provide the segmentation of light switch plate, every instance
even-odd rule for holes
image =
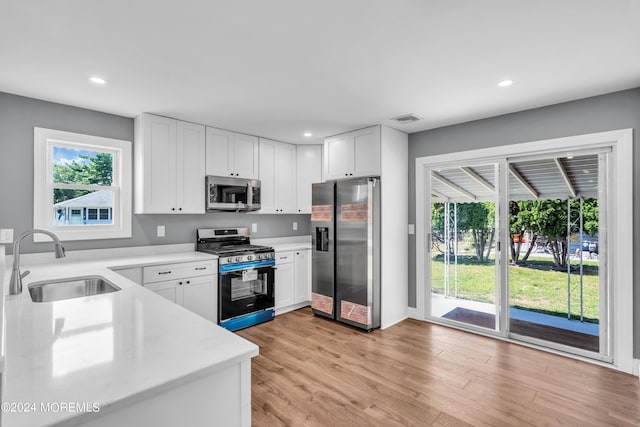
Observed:
[[[0,229],[0,243],[13,243],[13,229]]]
[[[408,234],[410,235],[414,235],[415,233],[415,225],[413,224],[408,224]]]
[[[297,222],[293,222],[293,229],[294,231],[298,230],[298,224]]]
[[[257,233],[258,231],[258,227],[257,223],[252,223],[251,225],[251,229],[252,233]]]
[[[165,237],[165,227],[164,225],[161,225],[157,226],[157,237]]]

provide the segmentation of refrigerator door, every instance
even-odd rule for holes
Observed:
[[[336,187],[336,318],[341,321],[368,330],[380,327],[380,220],[380,187],[378,178],[362,178],[345,181],[338,181]]]
[[[335,319],[334,282],[335,231],[334,227],[335,205],[335,181],[312,185],[312,213],[311,217],[312,239],[312,309],[315,314]]]

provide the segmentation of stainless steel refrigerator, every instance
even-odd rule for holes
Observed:
[[[380,179],[374,177],[333,181],[312,185],[312,309],[315,314],[334,319],[367,330],[371,330],[380,326]]]

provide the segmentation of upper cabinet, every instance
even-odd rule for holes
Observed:
[[[258,179],[259,139],[258,137],[223,130],[210,127],[206,127],[206,175],[225,176],[230,176],[251,179]]]
[[[322,145],[297,145],[297,168],[296,187],[297,191],[296,204],[297,205],[296,212],[299,213],[310,214],[312,203],[312,184],[322,182]]]
[[[296,146],[291,144],[284,143],[262,138],[260,138],[259,159],[259,178],[261,182],[261,206],[260,213],[297,213],[296,200]]]
[[[145,113],[135,119],[134,167],[135,214],[200,214],[205,212],[204,198],[205,156],[205,126]]]
[[[380,156],[381,150],[380,126],[373,126],[373,127],[362,129],[331,137],[325,139],[323,164],[324,166],[324,179],[337,179],[354,177],[373,176],[379,176],[381,172],[380,164],[381,160]]]

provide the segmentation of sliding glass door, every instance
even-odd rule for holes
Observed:
[[[430,249],[431,259],[431,315],[447,322],[460,323],[472,328],[498,330],[499,284],[499,255],[496,251],[499,226],[499,219],[497,207],[497,187],[498,165],[494,163],[435,168],[430,171],[430,213],[431,235]]]
[[[540,154],[475,162],[433,164],[425,169],[426,194],[427,256],[426,274],[428,293],[427,315],[440,322],[503,336],[602,360],[610,360],[608,317],[609,291],[607,281],[607,179],[609,149],[602,149]]]
[[[606,239],[607,221],[606,213],[607,163],[608,152],[574,152],[568,154],[509,159],[509,267],[508,271],[509,333],[513,338],[608,361],[608,331]]]

